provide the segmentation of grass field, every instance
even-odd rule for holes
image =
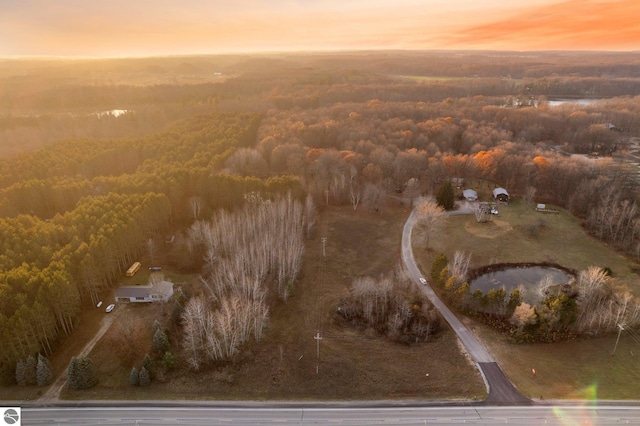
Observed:
[[[154,320],[169,324],[170,309],[161,305],[132,305],[118,309],[116,322],[90,355],[100,370],[100,383],[93,390],[81,392],[63,391],[63,398],[74,399],[348,400],[353,399],[482,399],[485,395],[484,385],[476,369],[461,351],[456,336],[447,328],[433,341],[410,346],[399,345],[377,336],[370,330],[344,329],[335,325],[334,317],[338,303],[347,292],[353,278],[365,275],[376,276],[395,268],[399,261],[401,230],[409,211],[396,203],[377,213],[343,207],[328,207],[320,214],[314,235],[307,243],[302,275],[290,300],[272,307],[270,325],[263,341],[245,348],[243,356],[233,362],[219,364],[199,374],[178,368],[163,380],[156,379],[149,388],[132,387],[127,383],[132,365],[140,367],[144,354],[151,351],[151,326]],[[577,220],[563,211],[558,215],[544,215],[516,202],[500,208],[500,214],[488,223],[478,225],[472,215],[451,216],[444,232],[431,240],[431,251],[420,248],[418,231],[414,236],[414,253],[426,277],[435,256],[443,251],[450,257],[456,249],[471,252],[473,267],[494,262],[552,261],[579,270],[594,264],[612,268],[615,277],[638,294],[637,266],[584,233]],[[524,395],[536,399],[640,399],[640,361],[640,343],[624,331],[614,354],[616,335],[551,344],[516,344],[482,324],[462,318],[487,346],[509,378]],[[86,312],[74,338],[60,344],[61,349],[52,360],[57,374],[63,371],[65,359],[78,352],[95,331],[104,310]],[[27,387],[0,395],[1,399],[35,399],[43,390]],[[179,344],[178,330],[169,329],[173,345]],[[315,335],[319,330],[321,337],[318,362]],[[533,233],[526,227],[541,220],[542,224]],[[326,258],[322,257],[322,237],[326,237]],[[129,345],[133,349],[123,355]]]
[[[640,284],[637,273],[639,266],[583,232],[578,220],[564,211],[557,215],[548,215],[537,212],[530,206],[516,202],[499,207],[501,214],[488,223],[477,223],[473,215],[451,216],[446,228],[439,237],[431,240],[429,253],[419,246],[420,234],[414,237],[414,252],[422,270],[427,274],[436,255],[443,252],[450,258],[457,249],[472,253],[472,267],[501,262],[534,262],[551,261],[579,271],[590,266],[610,267],[619,284],[628,287],[636,296],[640,295]],[[612,354],[617,335],[612,335],[551,344],[515,344],[493,330],[468,318],[463,319],[487,346],[509,378],[524,395],[533,398],[556,399],[592,398],[609,399],[640,399],[640,387],[636,385],[640,380],[640,343],[629,333],[623,332],[616,353]],[[544,222],[535,235],[527,231],[527,225]],[[532,367],[537,371],[535,378],[531,372]]]
[[[410,346],[393,343],[369,330],[355,330],[336,326],[334,319],[339,302],[355,277],[365,275],[376,276],[394,269],[400,260],[401,231],[409,211],[404,207],[393,205],[376,214],[344,207],[328,207],[321,214],[313,237],[308,243],[304,258],[303,273],[291,298],[272,307],[270,326],[262,342],[250,345],[241,357],[233,362],[219,364],[204,372],[196,373],[181,368],[170,374],[164,384],[157,380],[148,388],[135,388],[128,384],[132,362],[120,362],[125,335],[138,336],[139,354],[133,362],[139,369],[145,352],[150,350],[150,331],[154,318],[167,323],[170,314],[159,306],[128,306],[120,313],[116,323],[90,355],[100,370],[100,384],[89,391],[79,392],[64,391],[64,397],[72,399],[207,399],[230,400],[237,399],[260,400],[441,399],[482,399],[485,395],[484,384],[476,369],[461,350],[454,334],[447,328],[431,341]],[[318,331],[321,336],[318,362],[315,336]],[[326,258],[322,257],[322,237],[326,237]],[[180,338],[175,330],[170,335],[174,343]],[[132,330],[131,324],[139,324],[140,330]]]

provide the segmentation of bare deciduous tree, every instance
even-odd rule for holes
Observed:
[[[202,198],[197,196],[194,196],[189,198],[188,203],[189,201],[189,206],[194,220],[198,220],[200,216],[202,209],[203,202]]]
[[[370,210],[377,211],[381,199],[384,194],[384,192],[379,185],[370,183],[366,183],[364,188],[363,195],[363,201],[366,207]]]
[[[418,201],[417,210],[417,217],[418,223],[422,230],[425,242],[425,249],[428,250],[431,237],[439,232],[444,227],[447,217],[443,208],[438,205],[433,199],[422,199]]]
[[[448,270],[451,277],[454,277],[457,285],[461,284],[465,281],[470,265],[471,258],[471,254],[460,251],[456,251],[452,260],[448,265]]]
[[[478,223],[482,223],[486,222],[489,215],[486,210],[482,205],[478,203],[475,207],[474,212],[475,217]]]
[[[537,191],[535,187],[531,186],[527,186],[527,187],[523,196],[523,201],[527,204],[531,204],[533,203],[536,192]]]

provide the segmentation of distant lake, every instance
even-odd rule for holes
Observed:
[[[558,98],[560,99],[548,100],[547,103],[550,107],[554,107],[562,105],[570,104],[574,104],[576,106],[587,106],[603,99],[598,98],[592,98],[570,99],[566,99]]]
[[[114,110],[109,110],[95,113],[93,114],[100,116],[111,115],[109,116],[117,117],[131,112],[130,110],[120,109],[112,109]]]

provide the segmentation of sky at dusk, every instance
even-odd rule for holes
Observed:
[[[73,56],[96,57],[170,55],[266,51],[393,49],[595,50],[640,50],[640,0],[528,0],[524,2],[509,0],[57,0],[0,0],[0,56]]]

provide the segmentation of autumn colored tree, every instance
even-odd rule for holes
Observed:
[[[431,238],[439,232],[444,226],[447,218],[444,214],[444,209],[431,199],[423,199],[418,201],[416,209],[417,218],[417,222],[424,237],[425,250],[429,250],[429,245]]]

